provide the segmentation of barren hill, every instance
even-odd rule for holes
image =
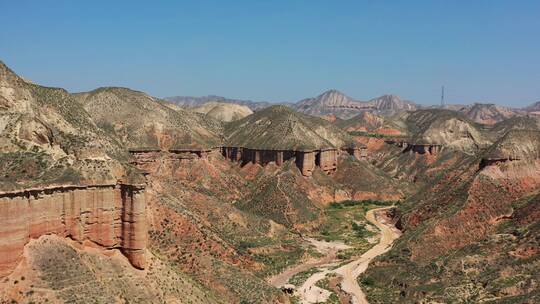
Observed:
[[[442,303],[461,302],[485,302],[504,303],[537,302],[540,298],[537,288],[529,288],[530,282],[537,282],[540,278],[535,266],[540,254],[540,245],[536,237],[539,231],[540,215],[538,208],[540,184],[539,131],[512,130],[477,156],[451,154],[447,152],[434,162],[428,165],[427,173],[443,163],[446,167],[434,176],[398,209],[396,221],[405,232],[389,253],[370,266],[366,274],[359,280],[367,292],[370,303],[414,303],[421,301]],[[419,166],[414,161],[401,166]],[[393,284],[387,284],[389,275]]]
[[[485,124],[491,125],[504,120],[518,115],[516,112],[509,108],[493,104],[486,104],[476,103],[470,106],[467,106],[460,110],[464,114],[475,122]]]
[[[540,159],[540,131],[526,130],[512,130],[508,132],[491,146],[486,152],[484,157],[491,159],[502,160],[508,159],[509,160],[531,160]]]
[[[304,99],[298,102],[294,105],[295,109],[303,113],[316,116],[322,116],[330,114],[334,114],[341,118],[348,118],[358,113],[358,110],[354,109],[354,107],[359,107],[363,106],[361,103],[342,93],[336,90],[331,90],[324,92],[317,97]]]
[[[253,112],[250,108],[246,106],[229,103],[211,102],[202,105],[191,110],[195,112],[204,114],[219,121],[228,122],[241,119],[253,113]]]
[[[342,130],[334,126],[329,122],[322,119],[298,113],[286,106],[272,106],[240,120],[228,124],[225,128],[226,143],[230,146],[236,146],[256,149],[277,150],[308,150],[326,148],[340,148],[344,146],[352,144],[352,139]]]
[[[173,110],[154,98],[142,92],[131,90],[126,88],[106,87],[89,92],[73,94],[82,103],[96,124],[117,138],[131,149],[198,149],[219,146],[220,140],[218,133],[214,126],[201,116],[186,110],[180,109]]]
[[[432,109],[430,110],[418,110],[413,112],[407,116],[406,120],[413,142],[421,144],[435,144],[442,145],[466,152],[472,153],[491,143],[485,137],[478,126],[460,113],[449,110],[444,110]]]
[[[11,187],[56,183],[79,183],[85,181],[115,181],[126,173],[124,167],[119,161],[127,156],[119,144],[94,124],[91,118],[81,105],[64,89],[45,87],[29,83],[18,76],[0,61],[0,137],[1,159],[0,166],[5,174],[0,177],[1,187]]]
[[[523,109],[527,112],[532,113],[539,115],[540,115],[540,101],[538,101]]]
[[[386,115],[395,113],[401,111],[413,110],[418,107],[412,102],[401,100],[397,95],[385,95],[366,101],[368,102],[356,100],[336,90],[329,90],[316,97],[302,100],[294,104],[294,108],[300,112],[316,116],[323,116],[333,114],[342,119],[348,119],[364,111],[369,111]]]
[[[340,120],[335,122],[336,125],[345,130],[352,131],[364,132],[388,135],[403,135],[407,133],[405,124],[397,117],[385,117],[369,112],[363,112],[347,120]]]
[[[257,111],[273,105],[273,103],[262,101],[256,101],[236,99],[228,98],[220,96],[211,95],[207,96],[200,97],[182,96],[176,96],[163,98],[166,100],[175,104],[185,107],[198,107],[210,102],[216,102],[223,103],[236,104],[246,106],[253,111]]]
[[[372,99],[367,102],[368,105],[374,107],[378,112],[388,114],[393,114],[397,112],[415,110],[419,107],[411,101],[402,100],[399,96],[395,95],[382,95],[384,96],[377,97]]]

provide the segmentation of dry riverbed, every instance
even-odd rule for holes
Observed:
[[[342,291],[348,294],[354,304],[368,303],[357,281],[357,277],[366,270],[371,260],[377,256],[382,254],[390,249],[394,240],[400,236],[400,232],[382,217],[377,215],[388,209],[394,207],[383,207],[369,210],[365,214],[365,220],[375,226],[379,232],[378,243],[360,256],[345,264],[337,265],[340,260],[336,258],[340,252],[352,250],[352,246],[348,245],[341,241],[333,241],[319,240],[312,238],[305,238],[321,253],[325,255],[320,258],[310,260],[289,269],[269,279],[270,283],[275,286],[281,288],[285,287],[294,289],[294,294],[300,303],[325,303],[331,296],[332,292],[316,285],[317,283],[324,279],[330,274],[338,275],[341,280],[340,284]],[[305,278],[305,281],[297,286],[289,284],[291,280],[296,283],[298,277]],[[370,237],[368,233],[366,240]]]

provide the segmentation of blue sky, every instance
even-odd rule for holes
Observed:
[[[71,91],[86,91],[101,86],[126,86],[160,97],[175,95],[199,96],[213,94],[236,98],[275,101],[293,101],[317,95],[325,90],[335,88],[357,99],[367,99],[387,93],[393,93],[423,104],[439,103],[441,84],[446,86],[447,101],[455,103],[490,102],[515,106],[521,106],[540,100],[540,1],[233,1],[160,1],[158,5],[147,1],[15,1],[0,0],[0,7],[0,59],[21,75],[43,85],[63,87]]]

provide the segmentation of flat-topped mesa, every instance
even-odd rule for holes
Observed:
[[[120,249],[135,268],[144,269],[146,264],[144,254],[147,242],[146,207],[145,189],[143,185],[107,184],[82,186],[76,185],[65,185],[5,192],[0,192],[0,265],[0,277],[9,274],[20,261],[24,247],[30,240],[48,234],[54,234],[72,239],[79,242],[89,241],[109,249]]]
[[[222,147],[221,152],[224,157],[232,161],[239,162],[243,165],[250,163],[258,164],[263,166],[273,162],[280,167],[287,160],[295,159],[296,165],[304,176],[311,176],[315,167],[320,167],[326,174],[330,174],[336,171],[337,167],[337,158],[339,151],[334,148],[301,151],[287,150],[263,150],[238,147]]]
[[[294,158],[297,166],[304,176],[310,176],[315,168],[319,167],[328,174],[336,171],[338,154],[343,146],[354,146],[354,140],[345,131],[322,119],[299,113],[286,106],[273,106],[257,112],[240,120],[227,124],[224,130],[224,138],[225,146],[222,150],[222,155],[229,159],[243,163],[256,163],[264,165],[270,162],[274,162],[279,165],[288,160]]]
[[[513,161],[527,161],[532,162],[540,160],[540,132],[535,130],[511,130],[491,146],[487,150],[483,155],[479,165],[480,169],[490,166]]]

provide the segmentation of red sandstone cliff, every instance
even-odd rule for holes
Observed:
[[[47,234],[55,234],[61,236],[68,237],[80,242],[87,240],[107,248],[119,248],[134,266],[141,269],[145,267],[144,251],[146,246],[147,236],[145,214],[146,204],[144,188],[130,185],[95,185],[93,186],[64,186],[8,192],[0,192],[0,264],[0,277],[8,274],[18,262],[22,254],[24,246],[31,240]]]

